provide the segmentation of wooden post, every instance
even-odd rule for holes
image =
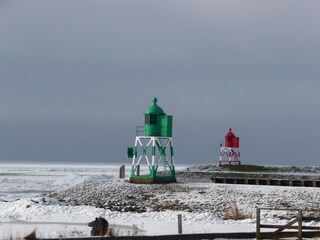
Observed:
[[[262,211],[258,208],[256,208],[256,239],[259,239],[260,237],[260,211]]]
[[[178,233],[181,234],[182,234],[182,215],[180,214],[178,214]]]
[[[119,173],[119,177],[120,179],[125,178],[125,165],[122,165],[120,168]]]
[[[298,239],[301,240],[302,240],[302,210],[299,210],[298,213]]]

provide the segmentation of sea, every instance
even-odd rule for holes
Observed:
[[[31,164],[21,163],[0,163],[0,201],[4,202],[37,196],[75,185],[87,181],[92,181],[102,179],[114,179],[119,177],[119,169],[122,164],[78,164],[80,163],[72,164],[33,163]],[[126,165],[126,176],[128,176],[130,169],[130,165]]]

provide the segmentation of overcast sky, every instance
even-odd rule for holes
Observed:
[[[156,95],[159,104],[167,114],[173,115],[173,133],[176,163],[217,163],[219,158],[219,144],[231,126],[240,138],[242,164],[297,165],[320,165],[320,113],[319,109],[320,101],[320,1],[271,0],[267,1],[245,0],[191,0],[120,0],[49,0],[9,1],[0,0],[0,161],[51,162],[100,162],[131,163],[126,157],[126,148],[134,144],[136,126],[144,123],[143,113],[152,103],[152,98]]]

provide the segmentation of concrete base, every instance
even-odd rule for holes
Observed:
[[[177,178],[169,177],[154,177],[156,178],[145,177],[141,176],[143,177],[130,177],[130,183],[147,184],[160,184],[169,183],[173,183],[177,182],[176,179]]]

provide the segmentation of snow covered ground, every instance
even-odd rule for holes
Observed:
[[[215,184],[203,181],[199,183],[193,181],[167,185],[169,190],[164,190],[161,186],[135,185],[118,179],[120,165],[95,164],[87,165],[15,164],[0,164],[0,239],[19,238],[36,229],[38,237],[65,237],[90,236],[90,228],[86,225],[96,217],[101,216],[107,219],[116,233],[123,235],[131,235],[146,234],[150,235],[163,234],[177,234],[177,214],[183,214],[183,233],[189,233],[255,231],[254,206],[272,207],[278,205],[292,207],[319,208],[320,189],[316,188],[257,186],[231,185]],[[98,207],[111,200],[120,201],[116,196],[109,194],[114,190],[120,191],[124,189],[126,193],[142,191],[151,195],[138,201],[146,206],[146,210],[140,213],[129,211],[112,211],[106,207]],[[235,203],[241,212],[247,215],[245,219],[236,221],[223,219],[223,214],[228,205]],[[98,204],[85,202],[94,194],[98,194],[93,196],[103,202]],[[164,203],[169,210],[155,211],[152,207],[159,206]],[[265,217],[265,221],[271,221],[271,213]],[[172,209],[173,205],[183,206],[179,209]],[[129,166],[126,166],[126,176],[129,176]],[[89,191],[87,186],[94,186],[93,192]],[[186,168],[188,166],[178,166],[177,170]],[[58,201],[62,197],[66,202]],[[289,220],[277,219],[277,222]],[[81,201],[75,204],[74,199]],[[47,194],[53,191],[57,194]],[[124,198],[124,194],[119,196]]]
[[[89,165],[80,165],[30,164],[0,164],[0,239],[12,237],[21,237],[31,232],[32,230],[37,229],[38,236],[44,237],[73,236],[87,236],[90,232],[90,228],[87,227],[87,223],[100,215],[102,210],[92,207],[77,207],[59,206],[59,203],[53,199],[49,199],[44,203],[36,204],[37,199],[43,199],[37,196],[57,190],[67,188],[76,184],[88,181],[93,181],[101,179],[115,179],[118,175],[119,166],[115,165],[97,165],[93,164]]]

